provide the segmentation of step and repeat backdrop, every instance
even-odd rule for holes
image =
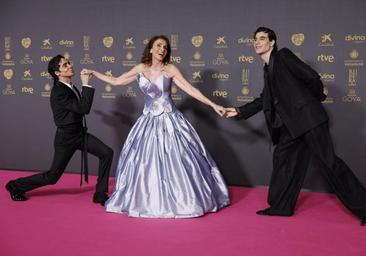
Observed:
[[[331,118],[330,125],[337,153],[348,163],[358,177],[366,184],[366,130],[365,126],[366,108],[366,76],[364,64],[366,53],[366,4],[362,0],[342,1],[295,1],[291,0],[221,1],[198,0],[170,1],[115,1],[76,1],[45,1],[3,0],[0,4],[0,165],[0,169],[44,171],[50,166],[53,154],[53,140],[55,129],[49,104],[50,93],[53,83],[47,71],[47,63],[55,55],[62,54],[71,60],[77,74],[83,67],[97,70],[108,75],[117,76],[138,64],[143,50],[150,37],[163,34],[169,38],[172,48],[171,62],[179,68],[189,82],[214,101],[225,106],[238,106],[250,102],[261,93],[263,85],[262,61],[253,50],[253,33],[259,25],[273,28],[277,34],[279,48],[286,47],[319,72],[327,95],[324,105]],[[188,96],[177,87],[172,86],[172,96],[179,109],[183,112],[196,129],[207,148],[217,163],[227,182],[231,185],[260,186],[268,184],[272,168],[272,150],[262,112],[246,121],[238,121],[219,117],[208,107]],[[113,148],[115,152],[112,174],[116,165],[121,148],[131,127],[142,112],[143,96],[135,82],[123,87],[113,87],[94,78],[90,82],[96,89],[93,107],[87,118],[89,130]],[[310,166],[304,187],[313,190],[329,190],[314,160]],[[75,154],[66,172],[78,172],[80,167],[80,154]],[[90,168],[95,175],[97,169],[97,160],[91,157]],[[80,84],[80,77],[76,74],[73,80],[75,84]]]

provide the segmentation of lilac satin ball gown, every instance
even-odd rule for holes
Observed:
[[[108,212],[122,213],[135,217],[166,218],[186,218],[202,216],[206,213],[216,211],[230,203],[227,187],[215,162],[205,148],[195,130],[176,107],[170,96],[172,79],[162,74],[153,83],[141,73],[137,75],[138,84],[145,96],[145,105],[142,114],[132,128],[121,151],[116,172],[115,187],[113,193],[105,205]]]

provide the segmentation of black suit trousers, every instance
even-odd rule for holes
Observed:
[[[57,129],[54,144],[54,155],[51,167],[48,171],[14,180],[14,184],[20,191],[25,192],[47,185],[55,184],[64,172],[71,158],[77,150],[82,150],[83,142],[83,137],[81,132],[77,133],[69,133],[58,130]],[[87,152],[100,158],[99,159],[98,178],[96,186],[96,192],[108,192],[108,183],[110,167],[112,162],[113,154],[113,150],[93,135],[88,133],[87,136]]]
[[[335,154],[329,131],[328,123],[325,122],[297,138],[293,139],[284,125],[280,129],[280,133],[279,142],[274,151],[273,158],[273,171],[269,188],[268,202],[271,207],[271,212],[283,214],[293,214],[298,196],[306,174],[311,157],[314,156],[320,163],[322,175],[326,178],[334,192],[345,206],[352,212],[359,217],[366,216],[366,190],[344,161]]]

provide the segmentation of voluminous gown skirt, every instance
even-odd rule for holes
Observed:
[[[208,212],[214,212],[230,203],[227,187],[218,168],[208,152],[207,152],[195,130],[179,110],[175,109],[174,111],[155,116],[149,113],[142,115],[132,128],[127,138],[120,155],[116,175],[114,192],[106,203],[107,212],[123,213],[135,217],[176,218],[186,218],[200,216]]]

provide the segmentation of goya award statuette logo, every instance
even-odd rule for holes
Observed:
[[[173,50],[177,50],[178,48],[178,34],[171,34],[170,39],[171,49]]]
[[[250,88],[249,84],[250,78],[250,70],[245,68],[246,69],[242,69],[242,83],[243,87],[241,88],[240,93],[237,97],[237,101],[240,102],[251,102],[254,100],[254,96],[252,95],[250,95]]]
[[[7,96],[15,95],[15,91],[12,87],[12,86],[8,84],[2,91],[2,95]]]

